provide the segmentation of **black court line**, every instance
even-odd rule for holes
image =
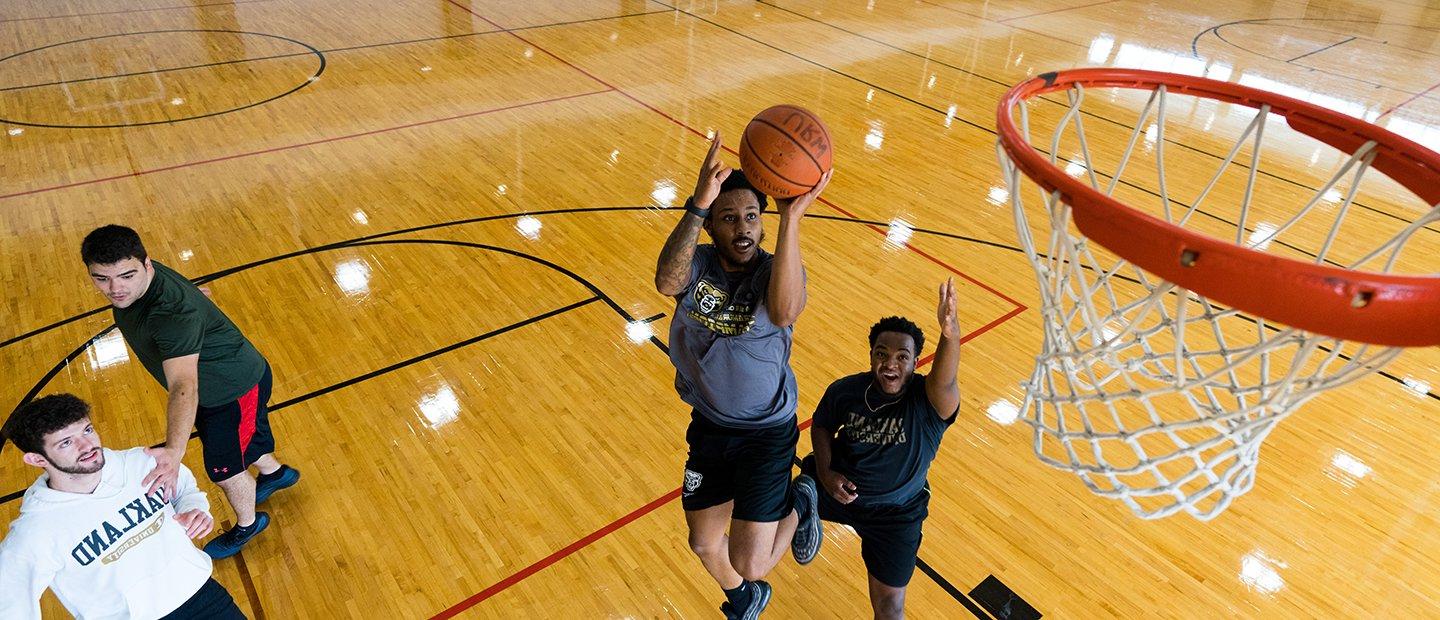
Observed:
[[[668,9],[550,23],[505,29],[395,41],[365,44],[318,50],[322,54],[437,41],[530,30],[643,16],[672,12]],[[308,51],[229,60],[182,66],[55,81],[51,82],[0,87],[0,92],[4,92],[95,81],[164,73],[297,57],[309,55]],[[84,42],[116,35],[105,35],[39,47],[1,58],[0,62],[18,55],[65,44]]]
[[[767,6],[877,44],[907,55],[998,85],[1008,90],[1014,84],[949,63],[834,24],[779,5],[772,0],[754,0],[759,4]],[[1294,179],[1261,169],[1256,172],[1261,176],[1312,192],[1318,189]],[[1192,152],[1210,157],[1218,161],[1223,161],[1223,156],[1195,146],[1166,137],[1166,143]],[[1382,216],[1406,223],[1413,221],[1404,217],[1356,200],[1353,205]],[[1091,111],[1081,110],[1081,114],[1125,129],[1134,130],[1133,125]],[[925,105],[907,97],[899,96],[901,98],[941,114],[948,114],[948,111],[943,112],[932,106]],[[979,128],[993,135],[995,131],[989,127],[980,125],[955,117],[968,125]],[[1069,105],[1049,97],[1042,96],[1038,99],[1057,105]],[[1235,160],[1231,165],[1243,170],[1249,170],[1248,164]],[[712,22],[712,24],[755,41],[759,41],[722,25]],[[1155,193],[1132,185],[1123,179],[1121,183],[1157,196]],[[856,80],[893,95],[894,93],[862,80]],[[1435,233],[1440,231],[1427,225],[1425,229]],[[841,74],[852,79],[857,79],[845,74]],[[785,52],[799,58],[796,54]],[[1201,210],[1201,214],[1209,215]],[[811,63],[823,67],[818,63]]]
[[[601,300],[600,296],[593,296],[588,298],[470,338],[410,358],[293,398],[273,405],[269,410],[276,411],[297,404],[430,359],[444,354],[547,319]]]
[[[922,559],[917,557],[917,568],[964,606],[972,615],[983,620],[990,620],[990,616],[986,613],[966,595],[947,580],[937,571]]]
[[[597,295],[526,319],[447,346],[436,349],[387,366],[287,400],[270,406],[268,410],[274,412],[309,400],[412,365],[455,350],[547,319],[601,300]],[[21,498],[27,489],[21,489],[0,497],[0,505]],[[49,375],[36,386],[35,392],[41,391],[54,375]],[[81,352],[92,343],[88,341],[80,348]],[[193,431],[189,439],[194,440],[199,436]],[[33,398],[33,394],[23,402],[27,402]],[[151,445],[159,448],[163,443]]]
[[[621,207],[574,208],[516,212],[469,218],[388,231],[300,250],[260,260],[193,278],[193,282],[198,285],[207,283],[224,276],[269,263],[311,253],[365,244],[363,242],[428,230],[528,216],[589,213],[648,211],[678,211],[684,207],[659,208],[648,206]],[[912,232],[976,244],[1023,254],[1023,249],[1016,246],[928,228],[915,227]],[[104,306],[34,330],[0,343],[1,348],[106,310],[110,306]],[[812,214],[806,213],[805,218],[875,226],[889,226],[888,222],[833,215]],[[113,324],[96,335],[75,350],[42,381],[47,382],[67,364],[79,356],[91,343],[113,329]],[[628,321],[637,320],[607,297],[602,298]],[[1401,385],[1406,385],[1403,379],[1385,370],[1376,373]],[[464,242],[434,241],[467,247],[491,248],[496,247]],[[578,281],[584,281],[579,276],[552,263],[542,263],[557,269]],[[656,346],[668,353],[668,346],[653,335],[650,340]],[[1430,389],[1423,396],[1440,402],[1440,395]],[[1123,274],[1112,276],[1137,285],[1138,280]],[[1237,313],[1236,318],[1255,323],[1255,318]],[[38,391],[33,391],[22,400],[22,404],[34,398]],[[641,321],[648,323],[663,317],[662,313]],[[1273,332],[1280,331],[1275,325],[1267,323],[1266,328]],[[585,282],[592,292],[600,290]],[[1091,270],[1088,265],[1082,265],[1082,269]],[[775,215],[772,210],[765,215]],[[506,253],[514,252],[503,248]],[[1340,356],[1348,361],[1348,356]]]
[[[212,29],[174,29],[103,35],[89,38],[62,42],[31,49],[0,58],[0,64],[17,57],[38,51],[92,40],[153,34],[178,33],[214,33],[255,36],[281,40],[306,48],[306,52],[297,52],[296,55],[317,57],[318,63],[312,74],[298,84],[280,93],[264,99],[229,109],[163,120],[108,124],[65,124],[39,123],[0,117],[0,124],[8,124],[33,127],[69,129],[96,129],[137,127],[181,122],[212,117],[244,110],[274,101],[294,93],[317,81],[325,71],[327,60],[324,52],[304,42],[288,37],[260,32]]]
[[[354,240],[321,246],[257,261],[192,280],[198,285],[241,271],[278,261],[319,252],[372,245],[443,245],[485,250],[521,258],[547,267],[563,274],[592,292],[593,297],[556,311],[487,333],[459,344],[453,344],[386,367],[274,405],[269,409],[275,411],[381,375],[505,332],[596,301],[602,301],[627,322],[634,322],[636,318],[592,283],[570,270],[545,259],[507,248],[469,242],[433,239],[399,239],[372,241]],[[96,340],[116,328],[112,324],[79,346],[53,367],[27,394],[15,409],[34,399],[56,375],[93,344]],[[668,345],[660,340],[658,336],[653,335],[647,340],[655,347],[668,355]],[[23,496],[24,489],[0,497],[1,504]],[[0,448],[5,444],[0,438]],[[192,440],[198,435],[191,433]]]
[[[1370,20],[1294,17],[1283,18],[1254,18],[1221,23],[1201,31],[1192,38],[1191,48],[1192,56],[1198,59],[1205,59],[1198,51],[1198,44],[1207,34],[1211,34],[1227,45],[1252,54],[1280,62],[1291,61],[1251,49],[1229,40],[1220,32],[1225,28],[1237,25],[1253,25],[1321,31],[1344,36],[1349,33],[1293,25],[1287,22],[1335,23],[1391,26],[1424,31],[1435,31],[1439,28]],[[1406,94],[1417,95],[1421,93],[1404,89],[1391,84],[1386,84],[1369,80],[1349,74],[1306,65],[1298,65],[1310,70],[1380,88],[1385,88]],[[1432,52],[1397,46],[1397,49],[1427,55],[1437,55]],[[1356,37],[1368,41],[1389,45],[1386,41],[1378,41],[1364,37]]]
[[[703,22],[827,71],[891,95],[899,99],[959,121],[963,124],[979,129],[991,135],[996,135],[996,130],[958,116],[951,116],[949,112],[919,101],[783,48],[766,42],[702,16],[680,9],[676,10]],[[1161,198],[1160,192],[1124,179],[1118,179],[1118,183],[1156,198]],[[1314,254],[1289,242],[1276,239],[1271,243],[1313,258]],[[1195,213],[1230,226],[1237,226],[1238,223],[1213,214],[1203,209],[1196,209]],[[1404,218],[1366,206],[1357,201],[1350,204],[1408,223]],[[1294,180],[1275,176],[1264,171],[1257,171],[1258,174],[1279,180],[1314,191]],[[1221,159],[1217,156],[1182,144],[1171,142],[1167,137],[1166,142]],[[1131,129],[1132,127],[1116,121],[1088,113],[1084,114]],[[1186,210],[1191,206],[1171,196],[1168,201]],[[1107,180],[1114,179],[1110,174],[1091,168],[1096,175]],[[1341,268],[1345,266],[1325,258],[1324,263]],[[1232,166],[1249,170],[1242,164],[1232,162]],[[1440,233],[1428,225],[1422,229]],[[1038,147],[1033,147],[1040,153],[1049,153]],[[1249,228],[1244,228],[1245,232],[1254,232]],[[914,53],[898,48],[894,48],[907,53]],[[930,61],[942,65],[941,61]],[[762,3],[766,0],[755,0]]]
[[[1356,35],[1338,42],[1301,55],[1290,59],[1285,62],[1293,63],[1303,58],[1329,50],[1357,39]]]
[[[684,207],[618,206],[614,207],[573,208],[513,212],[454,220],[387,231],[299,250],[259,260],[192,278],[195,285],[204,284],[218,278],[268,263],[314,252],[346,246],[360,242],[443,228],[529,216],[588,213],[649,211],[679,211]],[[107,304],[10,338],[0,343],[0,349],[108,310]],[[1018,252],[1023,250],[1012,245],[926,228],[912,228],[915,233],[938,236]],[[842,216],[806,213],[806,218],[881,226],[889,226],[888,222],[861,219]],[[772,210],[765,215],[775,214]]]
[[[42,16],[8,19],[0,19],[0,24],[15,22],[35,21],[107,15],[111,15],[174,10],[186,10],[198,8],[218,6],[228,6],[271,1],[269,0],[232,0],[232,1],[195,4],[184,6],[175,6],[98,12]]]

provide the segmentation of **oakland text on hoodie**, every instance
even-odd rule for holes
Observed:
[[[91,494],[61,492],[48,487],[48,475],[43,475],[26,491],[20,511],[0,546],[0,619],[40,619],[39,598],[48,587],[78,620],[159,618],[179,607],[205,584],[212,573],[211,559],[195,547],[173,515],[200,508],[208,513],[209,503],[189,469],[180,466],[177,498],[167,503],[160,492],[148,494],[141,482],[156,463],[141,447],[124,451],[104,450],[105,460],[98,486]]]

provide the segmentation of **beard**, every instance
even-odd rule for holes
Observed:
[[[83,475],[94,474],[104,468],[105,460],[103,452],[99,452],[94,462],[90,463],[79,463],[78,461],[67,465],[63,465],[52,460],[51,465],[57,470],[64,473],[72,475]]]

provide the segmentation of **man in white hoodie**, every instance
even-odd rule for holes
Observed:
[[[211,559],[190,541],[207,535],[214,527],[206,495],[197,488],[194,475],[180,466],[176,489],[161,489],[149,494],[142,481],[156,463],[143,447],[122,451],[104,449],[91,423],[89,405],[71,394],[56,394],[32,401],[18,409],[4,425],[4,435],[24,452],[23,461],[45,471],[25,493],[20,513],[0,545],[0,619],[40,619],[40,597],[48,587],[78,620],[184,618],[245,619],[228,592],[211,577]]]

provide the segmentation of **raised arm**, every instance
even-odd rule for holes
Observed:
[[[697,240],[712,203],[719,194],[722,182],[729,176],[731,169],[718,159],[718,155],[721,145],[721,136],[717,131],[698,176],[695,192],[687,203],[685,212],[668,237],[657,262],[655,284],[657,291],[669,296],[679,295],[688,283]]]
[[[941,331],[941,335],[933,362],[932,371],[926,378],[925,384],[928,399],[941,418],[947,421],[955,415],[959,405],[960,397],[957,376],[960,348],[959,344],[960,330],[958,324],[954,286],[952,277],[941,285],[939,291],[939,301],[937,313]]]
[[[786,327],[793,324],[805,307],[806,295],[804,276],[799,240],[799,226],[806,210],[822,192],[833,174],[833,169],[823,175],[813,189],[790,200],[778,200],[780,220],[778,237],[771,278],[768,286],[766,306],[771,322],[780,327]]]

